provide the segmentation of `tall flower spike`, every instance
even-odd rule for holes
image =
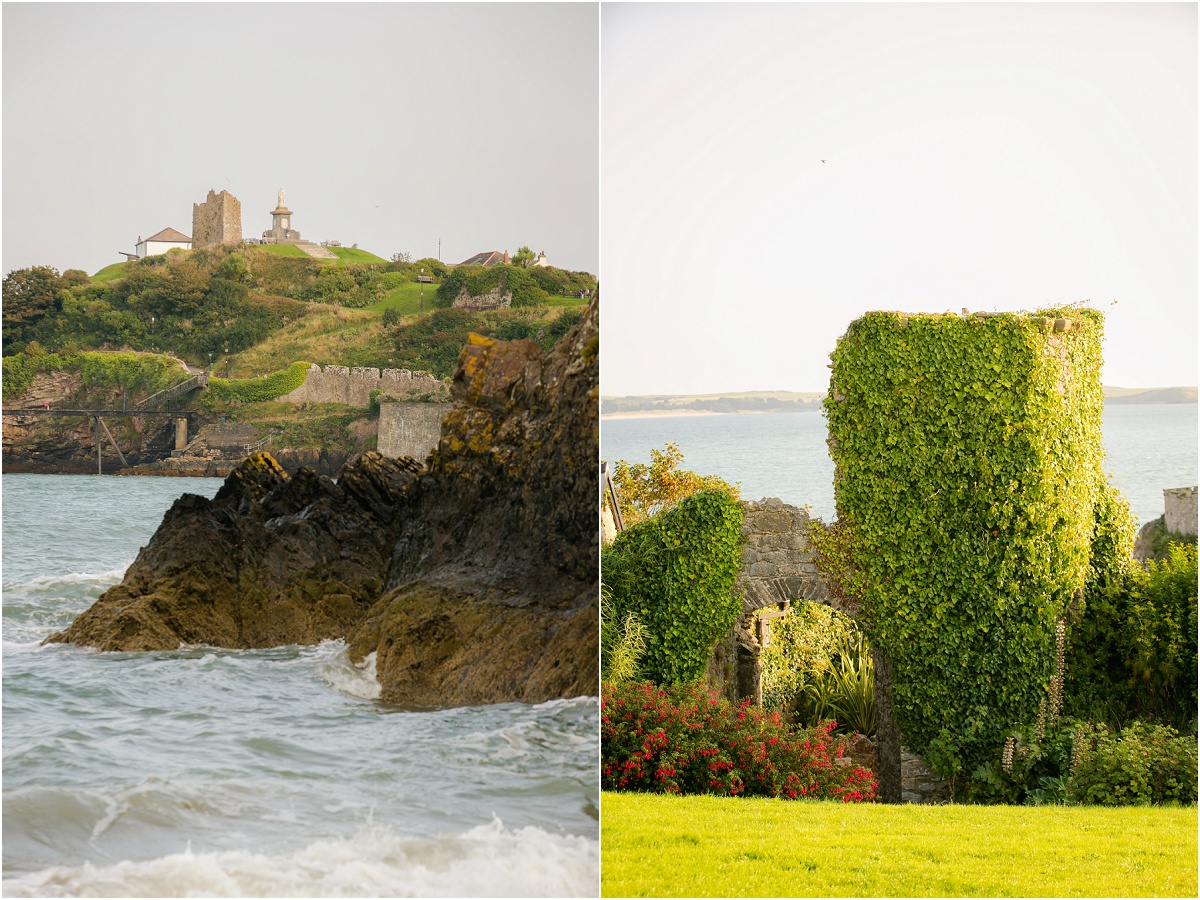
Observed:
[[[1065,650],[1066,630],[1065,621],[1061,619],[1057,622],[1056,637],[1056,658],[1055,673],[1051,681],[1051,701],[1050,718],[1052,723],[1057,722],[1062,710],[1064,681],[1065,677]]]
[[[1045,732],[1046,710],[1046,703],[1044,697],[1039,704],[1039,710],[1038,717],[1035,728],[1035,738],[1040,743],[1044,736]]]
[[[1006,739],[1002,754],[1002,768],[1006,773],[1011,774],[1012,770],[1012,766],[1014,745],[1014,738],[1011,736]]]

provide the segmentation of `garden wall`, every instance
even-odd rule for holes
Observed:
[[[1192,487],[1164,489],[1165,524],[1168,532],[1183,535],[1197,535],[1197,487]]]

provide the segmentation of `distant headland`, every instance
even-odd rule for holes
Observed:
[[[605,396],[601,398],[601,418],[635,418],[653,416],[666,416],[769,413],[819,411],[825,392],[763,391],[747,391],[692,395],[677,395]],[[1198,392],[1196,386],[1181,386],[1154,388],[1131,388],[1104,386],[1106,405],[1141,404],[1171,404],[1196,403]]]

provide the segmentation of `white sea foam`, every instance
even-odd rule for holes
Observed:
[[[240,851],[205,853],[184,852],[146,861],[126,861],[111,865],[60,866],[4,880],[4,896],[250,896],[273,897],[316,896],[336,897],[549,896],[597,896],[599,885],[599,841],[579,836],[555,835],[532,826],[508,831],[496,818],[492,823],[455,835],[432,838],[402,838],[379,826],[367,826],[353,838],[316,842],[294,853],[271,855]]]
[[[129,559],[112,569],[96,573],[70,573],[36,576],[22,582],[11,582],[12,585],[22,584],[30,587],[45,588],[60,585],[91,584],[100,584],[111,585],[119,583],[134,560]],[[7,590],[10,584],[5,584]]]
[[[322,679],[332,687],[348,695],[362,699],[379,699],[381,692],[381,686],[377,679],[376,668],[376,655],[374,651],[367,655],[362,663],[356,665],[350,662],[348,651],[342,641],[325,641],[317,648],[321,653],[318,670]]]

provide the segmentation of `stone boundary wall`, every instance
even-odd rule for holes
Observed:
[[[442,420],[452,407],[452,403],[385,402],[380,403],[378,452],[385,457],[393,459],[409,457],[423,463],[440,441]]]
[[[1164,489],[1165,522],[1167,531],[1183,535],[1197,535],[1197,487],[1184,487],[1186,488]]]
[[[371,391],[378,390],[387,392],[440,391],[445,387],[443,382],[427,372],[402,369],[380,369],[367,367],[321,366],[313,364],[304,383],[279,399],[288,402],[329,402],[361,407],[369,407]]]

